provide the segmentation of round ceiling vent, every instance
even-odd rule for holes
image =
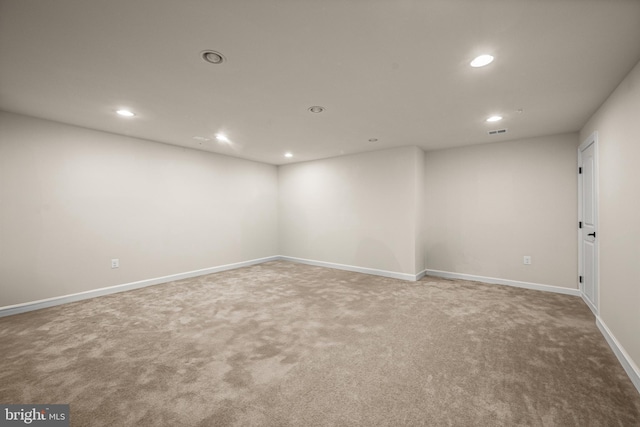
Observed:
[[[220,53],[212,50],[206,50],[201,53],[201,55],[202,59],[207,62],[214,64],[220,64],[225,61],[225,57]]]

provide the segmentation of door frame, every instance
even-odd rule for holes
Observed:
[[[585,295],[584,290],[584,284],[578,280],[578,286],[582,298],[590,308],[595,315],[598,317],[600,301],[599,274],[599,239],[600,235],[599,226],[599,202],[598,147],[598,133],[595,131],[578,146],[578,167],[582,167],[582,151],[592,144],[594,145],[594,190],[593,194],[595,207],[594,218],[594,223],[598,236],[595,240],[594,245],[594,252],[595,256],[593,284],[594,290],[595,303],[591,302]],[[578,228],[578,278],[583,275],[583,245],[582,228]],[[582,221],[583,215],[583,178],[580,173],[578,176],[578,221]]]

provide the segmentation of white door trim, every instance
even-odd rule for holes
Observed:
[[[581,295],[594,314],[598,317],[599,309],[600,294],[599,283],[599,234],[598,219],[599,215],[598,166],[598,133],[595,131],[583,141],[578,148],[578,167],[582,167],[583,163],[582,158],[582,152],[593,143],[594,147],[594,178],[595,186],[593,194],[595,207],[594,216],[594,224],[598,234],[594,243],[594,249],[595,257],[593,282],[595,301],[591,301],[585,296],[584,287],[584,283],[578,283]],[[582,229],[578,227],[578,276],[584,276],[583,259],[583,242]],[[583,182],[582,175],[578,175],[578,221],[583,221]]]

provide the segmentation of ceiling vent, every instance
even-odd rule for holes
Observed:
[[[494,135],[507,133],[507,129],[506,128],[504,129],[500,129],[488,131],[489,136],[490,135]]]

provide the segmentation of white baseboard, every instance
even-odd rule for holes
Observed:
[[[287,256],[280,256],[278,259],[299,263],[342,270],[367,274],[380,276],[409,281],[418,281],[418,276],[423,273],[416,274],[402,273],[363,267],[353,266],[329,262],[312,260]]]
[[[621,364],[627,374],[640,394],[640,370],[606,325],[599,316],[596,316],[596,324]]]
[[[594,304],[591,303],[591,302],[581,290],[580,295],[585,303],[590,309],[596,318],[599,316],[598,310],[597,309]]]
[[[507,285],[531,289],[575,295],[580,295],[578,290],[546,285],[455,273],[433,270],[424,270],[416,274],[402,273],[377,269],[347,265],[329,262],[312,260],[287,256],[273,256],[214,267],[123,284],[67,295],[3,307],[0,307],[0,317],[12,315],[96,297],[145,287],[203,275],[239,268],[271,261],[282,260],[336,269],[380,276],[409,281],[416,281],[421,279],[426,275],[446,278],[472,280],[487,283]]]
[[[555,286],[536,283],[526,282],[473,275],[468,274],[456,273],[444,271],[426,269],[426,275],[452,279],[458,279],[474,281],[491,284],[497,284],[510,286],[529,289],[550,292],[558,293],[576,296],[580,296],[580,291],[577,289],[566,288]]]
[[[268,257],[202,269],[155,278],[149,279],[118,285],[67,295],[2,307],[0,307],[0,317],[12,315],[40,309],[101,296],[145,287],[198,276],[244,267],[280,259],[279,255]]]

